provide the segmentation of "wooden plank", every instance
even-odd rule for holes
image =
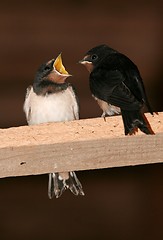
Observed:
[[[135,136],[124,136],[121,116],[109,117],[106,122],[101,118],[81,120],[69,122],[41,124],[36,126],[23,126],[15,128],[4,129],[0,129],[0,177],[2,177],[42,174],[52,172],[63,172],[73,170],[83,170],[136,165],[142,164],[159,163],[163,162],[163,113],[159,113],[159,115],[152,116],[149,114],[146,115],[156,135],[147,136],[139,131]]]

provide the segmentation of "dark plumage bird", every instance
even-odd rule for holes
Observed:
[[[27,121],[29,125],[33,125],[43,123],[52,122],[69,121],[79,119],[79,108],[77,98],[73,87],[69,82],[65,82],[66,78],[70,76],[63,66],[61,56],[60,54],[54,61],[54,59],[40,66],[36,74],[33,85],[33,86],[28,87],[24,105],[24,109],[26,116]],[[65,189],[69,188],[73,194],[78,195],[84,195],[81,184],[76,175],[75,172],[69,172],[65,173],[50,173],[49,176],[48,195],[50,199],[55,195],[58,198],[62,194]]]
[[[83,59],[79,62],[85,65],[87,69],[90,73],[90,89],[94,97],[103,111],[103,116],[112,115],[117,114],[121,112],[123,120],[125,132],[125,135],[129,134],[133,134],[139,128],[143,132],[147,134],[153,134],[148,122],[141,110],[145,104],[151,114],[153,114],[152,110],[150,106],[146,95],[145,90],[141,76],[137,67],[130,59],[123,54],[111,48],[106,45],[100,45],[95,47],[88,51]]]

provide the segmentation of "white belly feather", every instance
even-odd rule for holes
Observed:
[[[100,107],[103,111],[102,117],[104,117],[108,115],[109,116],[120,114],[121,112],[120,108],[116,106],[110,104],[105,101],[104,101],[100,99],[99,99],[93,95],[92,95],[97,102]]]
[[[24,105],[24,109],[26,116],[28,124],[31,125],[49,122],[68,121],[74,120],[75,119],[79,119],[78,106],[74,93],[71,86],[66,89],[66,90],[53,94],[48,94],[44,96],[38,95],[34,92],[32,87],[27,94],[27,96]]]

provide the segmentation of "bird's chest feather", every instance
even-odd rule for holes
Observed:
[[[25,102],[24,107],[24,108],[27,118],[28,124],[32,125],[35,124],[43,123],[48,122],[69,121],[78,118],[78,106],[75,97],[69,89],[65,89],[67,90],[63,91],[53,94],[48,94],[44,96],[40,96],[35,94],[32,89]]]

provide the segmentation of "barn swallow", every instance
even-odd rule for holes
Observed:
[[[24,110],[28,124],[33,125],[42,123],[55,122],[69,121],[79,119],[79,106],[77,97],[75,91],[74,87],[69,83],[65,81],[70,75],[66,70],[62,62],[61,53],[55,60],[53,59],[41,65],[36,73],[34,80],[33,85],[28,87],[25,99],[24,106]],[[48,195],[50,199],[55,195],[57,198],[61,196],[65,189],[70,189],[71,192],[76,195],[84,195],[81,184],[76,175],[74,171],[65,173],[50,173],[49,176],[48,191]]]
[[[125,131],[125,135],[131,135],[135,133],[139,129],[146,134],[154,134],[147,120],[142,112],[142,108],[145,104],[149,111],[153,116],[153,112],[149,104],[145,91],[144,85],[141,76],[137,67],[128,57],[121,53],[113,49],[106,45],[100,45],[95,47],[88,51],[83,59],[79,63],[83,64],[90,73],[89,82],[91,92],[93,96],[103,111],[102,117],[103,116],[119,114],[121,111]]]

